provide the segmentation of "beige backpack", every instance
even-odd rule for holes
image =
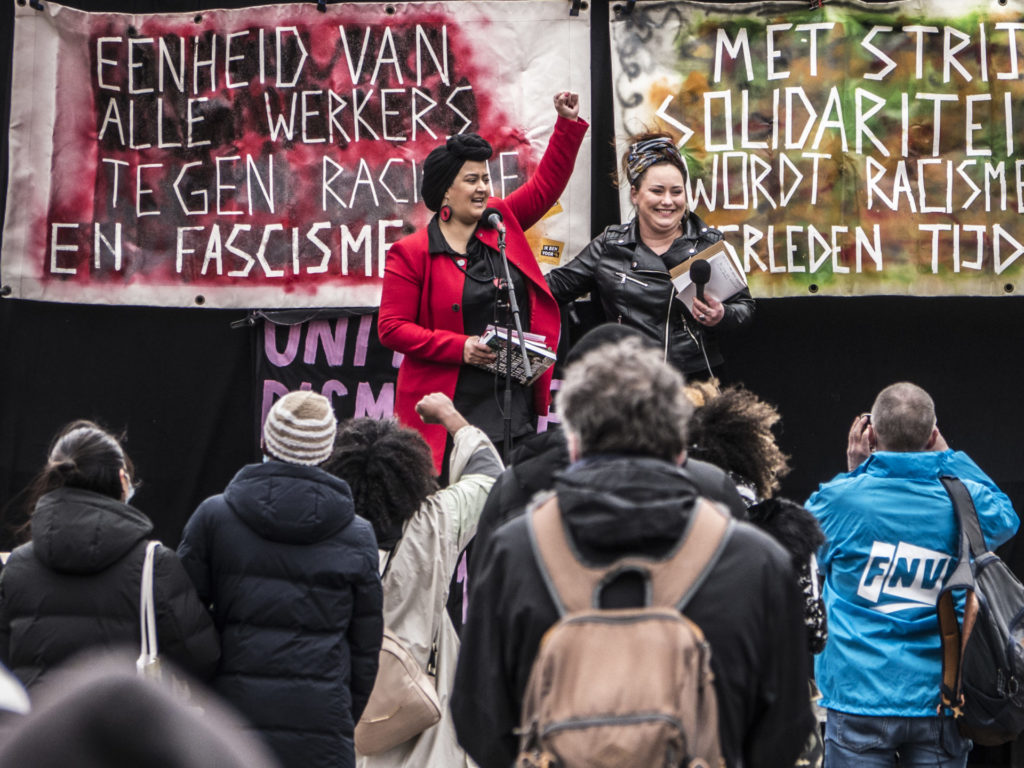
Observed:
[[[554,496],[528,515],[534,554],[561,617],[543,636],[529,679],[523,705],[517,768],[660,768],[664,767],[715,768],[724,765],[719,746],[717,703],[710,666],[710,649],[699,627],[680,613],[720,555],[731,529],[732,519],[702,498],[695,504],[689,527],[673,552],[663,560],[629,556],[600,569],[581,563],[566,533]],[[599,609],[600,591],[616,577],[632,570],[645,578],[648,599],[645,608]]]

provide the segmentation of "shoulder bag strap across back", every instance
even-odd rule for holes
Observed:
[[[732,526],[732,519],[703,498],[698,499],[693,508],[689,524],[680,541],[666,558],[624,557],[604,567],[592,566],[581,562],[568,536],[559,510],[556,496],[552,496],[533,510],[528,515],[531,544],[540,569],[553,600],[560,613],[564,613],[598,607],[601,588],[610,581],[627,571],[641,572],[649,579],[649,604],[682,609],[720,555]]]
[[[137,670],[141,673],[148,673],[146,669],[157,662],[158,654],[157,633],[155,615],[155,601],[153,587],[153,577],[155,550],[161,543],[154,540],[148,542],[146,547],[141,577],[139,609],[140,621],[140,654],[137,660]]]
[[[958,714],[963,703],[961,660],[978,614],[978,601],[975,592],[975,581],[971,555],[980,556],[986,549],[973,501],[968,490],[961,480],[953,476],[942,476],[940,480],[951,499],[958,524],[960,536],[958,565],[940,594],[937,609],[942,647],[941,703],[939,708],[948,707]],[[966,594],[962,629],[957,616],[953,596],[955,590],[965,590]]]

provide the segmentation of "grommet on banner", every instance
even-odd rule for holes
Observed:
[[[6,297],[12,294],[12,289],[10,285],[4,285],[0,287],[0,297]]]

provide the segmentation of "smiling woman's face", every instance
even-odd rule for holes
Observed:
[[[667,236],[679,232],[681,220],[687,212],[684,182],[681,171],[670,163],[659,163],[648,168],[641,178],[639,184],[631,189],[630,194],[631,201],[635,207],[643,232],[654,235]]]
[[[490,191],[490,179],[486,163],[482,161],[466,161],[463,165],[451,186],[446,193],[444,202],[452,209],[452,217],[464,223],[471,224],[479,220],[485,210]]]

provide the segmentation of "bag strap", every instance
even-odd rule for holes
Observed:
[[[583,563],[566,531],[556,496],[552,496],[527,515],[533,551],[550,594],[560,614],[599,607],[600,593],[605,586],[625,572],[636,572],[645,577],[647,594],[645,605],[671,607],[682,610],[696,591],[722,552],[733,525],[733,520],[704,498],[699,498],[693,507],[688,527],[670,554],[662,559],[631,556],[622,558],[605,567],[598,567]]]
[[[437,622],[435,616],[435,624],[432,636],[430,651],[426,668],[426,673],[430,676],[436,676],[437,659],[438,651],[438,640],[441,627]],[[390,550],[379,549],[379,558],[382,553],[388,555],[383,567],[379,569],[380,577],[383,586],[384,580],[389,571],[398,549],[405,537],[404,529],[403,525],[403,533]],[[396,642],[400,642],[397,637],[392,634],[390,629],[384,628],[392,635]],[[446,610],[443,606],[441,610]]]
[[[951,498],[962,531],[966,533],[972,555],[977,559],[989,549],[984,540],[976,510],[972,497],[963,482],[958,477],[945,475],[939,478]]]
[[[960,479],[953,476],[943,476],[939,479],[951,499],[959,526],[960,538],[958,564],[940,594],[937,604],[938,619],[942,646],[942,669],[940,714],[943,707],[950,708],[959,718],[963,704],[962,658],[977,618],[979,605],[975,590],[974,569],[971,560],[971,552],[980,557],[986,550],[974,504],[969,492]],[[962,629],[958,619],[952,593],[958,590],[965,590],[966,594]]]
[[[160,541],[152,540],[147,543],[144,557],[141,577],[139,609],[140,619],[140,655],[137,661],[137,668],[141,671],[144,667],[157,659],[158,655],[157,633],[155,615],[155,602],[153,588],[153,578],[155,550],[160,545]]]

